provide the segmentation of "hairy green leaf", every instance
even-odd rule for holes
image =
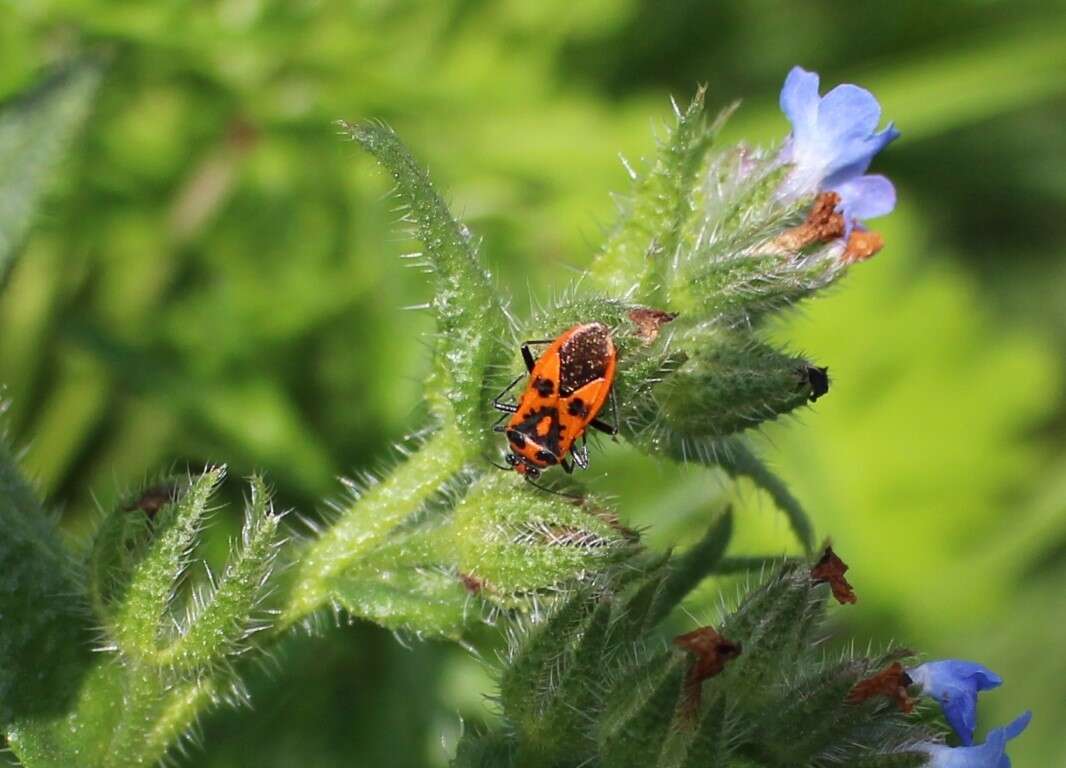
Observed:
[[[433,278],[433,298],[431,303],[437,323],[434,378],[426,394],[439,417],[453,412],[460,429],[469,436],[481,435],[486,441],[492,436],[485,423],[488,394],[485,390],[486,371],[500,356],[499,342],[507,332],[506,313],[489,275],[479,261],[473,238],[466,226],[456,221],[422,169],[390,128],[377,122],[343,126],[351,137],[378,159],[396,182],[396,193],[404,206],[401,220],[412,226],[414,238],[422,243],[424,261]]]

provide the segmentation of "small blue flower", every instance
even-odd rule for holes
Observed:
[[[787,77],[780,95],[780,106],[792,125],[792,132],[782,151],[781,160],[795,166],[785,185],[785,195],[801,195],[817,192],[836,192],[841,198],[840,205],[848,230],[857,222],[889,213],[895,206],[896,197],[893,185],[885,176],[865,174],[874,156],[900,134],[891,123],[881,132],[876,131],[882,115],[880,105],[870,91],[846,83],[835,87],[823,97],[818,95],[819,75],[794,66]]]
[[[1002,684],[1002,678],[980,664],[957,660],[944,660],[925,663],[907,672],[909,676],[925,693],[938,701],[946,719],[958,735],[963,745],[968,746],[973,743],[973,736],[976,725],[977,692],[995,688]]]
[[[930,755],[930,768],[1011,768],[1011,762],[1006,753],[1007,742],[1018,736],[1028,725],[1031,719],[1031,712],[1027,711],[1007,726],[995,729],[990,732],[984,744],[978,746],[950,747],[939,744],[924,744],[920,749]]]

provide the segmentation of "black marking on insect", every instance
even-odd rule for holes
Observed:
[[[558,409],[553,406],[544,406],[536,409],[532,409],[521,416],[522,420],[510,430],[515,431],[528,435],[553,454],[553,458],[557,457],[560,449],[560,441],[565,428],[560,424]]]
[[[588,408],[586,403],[579,397],[576,397],[570,401],[567,407],[567,410],[570,415],[583,418],[588,414]]]

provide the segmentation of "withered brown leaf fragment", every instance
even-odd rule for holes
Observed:
[[[676,318],[678,314],[650,308],[638,307],[629,311],[629,317],[636,327],[638,337],[646,344],[653,342],[657,337],[662,327]]]
[[[139,496],[130,501],[124,508],[127,511],[141,510],[149,520],[153,520],[158,512],[165,506],[171,503],[176,499],[179,489],[176,483],[164,483],[147,488],[141,492]]]
[[[459,576],[463,587],[470,593],[475,595],[480,593],[484,586],[484,582],[480,579],[470,574],[460,573]]]
[[[841,604],[853,604],[857,602],[857,597],[852,587],[844,575],[849,567],[836,555],[831,546],[827,546],[822,557],[815,566],[811,569],[810,576],[815,583],[829,583],[834,598]]]
[[[741,645],[730,641],[723,637],[711,626],[706,626],[678,636],[672,640],[675,645],[693,654],[695,658],[685,674],[682,708],[686,714],[695,714],[700,706],[703,682],[721,672],[727,663],[741,654],[742,650]]]
[[[816,199],[812,208],[803,224],[787,230],[773,240],[774,245],[790,251],[800,250],[816,243],[825,243],[843,236],[845,229],[844,216],[836,209],[840,202],[840,196],[834,192],[823,192]]]
[[[580,499],[575,503],[583,508],[593,517],[609,526],[618,533],[626,540],[630,542],[638,542],[640,538],[640,534],[635,530],[624,525],[620,521],[617,514],[609,510],[596,506],[585,499]]]
[[[885,696],[896,703],[900,711],[906,714],[912,712],[916,701],[907,694],[907,687],[914,683],[906,673],[901,663],[897,661],[882,671],[855,684],[846,698],[847,703],[856,704],[866,701],[876,696]]]

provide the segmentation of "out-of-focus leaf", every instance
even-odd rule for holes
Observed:
[[[32,223],[35,210],[51,174],[88,113],[96,87],[101,77],[101,65],[96,61],[82,60],[68,65],[51,75],[32,91],[3,106],[0,110],[0,276],[5,271],[7,264]]]
[[[853,77],[876,94],[887,119],[897,121],[907,141],[944,134],[963,126],[1053,99],[1066,91],[1066,80],[1061,75],[1066,63],[1066,20],[1055,19],[1036,28],[1031,21],[996,30],[994,34],[976,33],[951,47],[922,54]],[[781,137],[787,130],[785,120],[775,106],[766,105],[741,112],[724,130],[727,139],[743,138],[753,141],[770,141]],[[823,91],[832,85],[827,82],[822,85]]]
[[[63,549],[52,520],[47,517],[30,487],[21,476],[7,445],[0,437],[0,553],[0,727],[6,726],[10,720],[47,716],[62,710],[73,693],[86,663],[88,637],[82,630],[81,608],[75,596],[74,568]]]

